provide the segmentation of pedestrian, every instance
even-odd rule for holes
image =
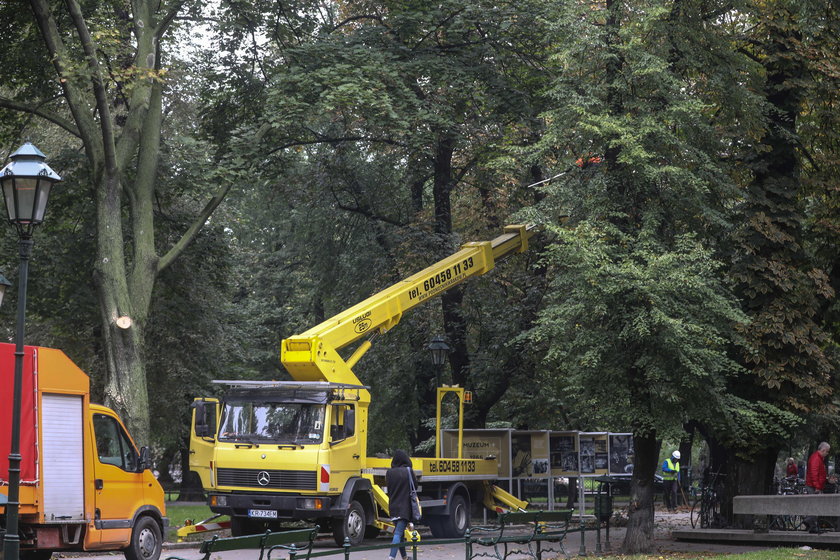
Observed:
[[[674,450],[670,457],[665,460],[662,465],[662,470],[664,493],[664,500],[666,508],[672,513],[676,511],[677,499],[677,493],[680,475],[680,468],[679,461],[681,456],[679,450]]]
[[[391,467],[386,473],[386,483],[389,502],[389,515],[395,526],[394,534],[390,551],[389,560],[394,560],[399,549],[402,560],[407,560],[406,547],[398,545],[405,542],[405,530],[411,523],[412,512],[410,498],[410,490],[412,485],[416,488],[417,482],[413,473],[411,460],[406,452],[402,450],[397,450],[392,459]]]
[[[798,469],[795,461],[792,457],[787,459],[786,470],[786,477],[793,478],[795,479],[798,475]]]
[[[830,449],[830,445],[826,442],[821,442],[809,458],[806,472],[804,493],[809,494],[821,494],[828,480],[827,471],[825,460],[829,453]],[[807,516],[804,521],[805,525],[809,528],[809,532],[814,533],[819,533],[819,519],[815,516]]]

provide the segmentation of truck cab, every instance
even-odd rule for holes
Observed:
[[[292,520],[307,520],[332,529],[338,542],[351,535],[354,541],[363,537],[364,529],[375,516],[375,508],[367,493],[358,493],[363,488],[369,490],[370,482],[361,478],[367,427],[361,420],[367,414],[358,414],[362,401],[358,395],[365,387],[326,383],[218,381],[229,389],[221,400],[198,399],[194,402],[192,450],[190,468],[198,473],[209,494],[209,504],[212,512],[230,515],[232,534],[239,535],[279,528],[282,523]],[[347,519],[347,507],[355,498],[361,508]]]

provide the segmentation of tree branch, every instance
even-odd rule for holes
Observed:
[[[278,146],[266,152],[269,155],[290,147],[299,146],[321,144],[332,144],[344,142],[355,142],[364,141],[373,143],[377,143],[402,147],[407,147],[407,145],[393,140],[360,136],[332,137],[328,137],[322,136],[321,138],[312,140],[294,140]]]
[[[157,273],[161,272],[177,259],[196,237],[209,218],[215,210],[223,201],[233,184],[229,184],[220,188],[218,192],[209,200],[199,215],[190,227],[176,244],[159,260],[157,268]]]
[[[167,12],[157,24],[155,32],[155,37],[157,41],[160,41],[163,36],[173,22],[185,3],[185,0],[178,0],[172,4]]]
[[[81,138],[81,134],[77,126],[72,122],[62,118],[49,111],[42,110],[42,106],[56,99],[45,100],[35,105],[30,105],[18,102],[4,97],[0,97],[0,107],[20,112],[33,114],[57,125],[63,129],[77,137]]]
[[[87,104],[81,91],[75,87],[70,79],[65,62],[66,58],[66,50],[48,4],[45,0],[30,0],[30,5],[33,11],[46,47],[49,53],[70,111],[76,124],[79,135],[85,145],[88,156],[94,164],[98,158],[93,148],[102,144],[95,131],[95,122],[92,115],[87,108]]]
[[[87,60],[88,67],[92,74],[91,79],[96,104],[100,119],[100,128],[102,132],[102,142],[106,168],[111,173],[117,174],[117,167],[113,125],[110,109],[107,98],[107,94],[96,54],[96,49],[77,0],[66,0],[69,12]]]
[[[349,17],[338,23],[334,25],[330,32],[334,32],[345,25],[351,23],[355,21],[364,20],[373,20],[377,22],[385,28],[389,28],[382,18],[383,17],[373,14],[361,14],[355,16]]]
[[[349,206],[338,201],[334,194],[334,198],[339,209],[360,214],[372,220],[383,222],[398,227],[406,227],[407,223],[378,214],[368,208],[364,208],[360,206]]]

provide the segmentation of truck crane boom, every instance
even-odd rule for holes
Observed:
[[[527,250],[529,238],[536,232],[533,225],[510,225],[505,227],[503,234],[490,241],[472,242],[464,244],[459,251],[349,308],[306,331],[283,340],[281,344],[281,361],[294,380],[301,381],[325,381],[344,384],[362,385],[351,369],[371,346],[370,339],[363,341],[352,355],[345,360],[338,354],[339,350],[367,335],[383,334],[395,326],[406,311],[472,277],[485,274],[494,268],[496,263],[512,255]]]

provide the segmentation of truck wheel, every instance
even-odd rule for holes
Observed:
[[[461,495],[456,495],[450,500],[449,516],[439,516],[441,533],[444,538],[459,538],[463,536],[470,524],[470,506],[467,500]]]
[[[433,537],[438,538],[444,538],[444,527],[445,516],[437,515],[424,515],[422,521],[426,523],[429,527]]]
[[[160,527],[154,519],[148,516],[144,516],[139,518],[132,531],[131,540],[129,547],[125,549],[124,554],[127,560],[158,560],[162,549],[162,539]]]
[[[349,539],[351,545],[356,546],[362,543],[365,535],[366,525],[366,520],[364,510],[359,502],[354,500],[349,505],[343,518],[338,518],[333,520],[333,534],[335,542],[339,547],[344,544],[345,538]]]

